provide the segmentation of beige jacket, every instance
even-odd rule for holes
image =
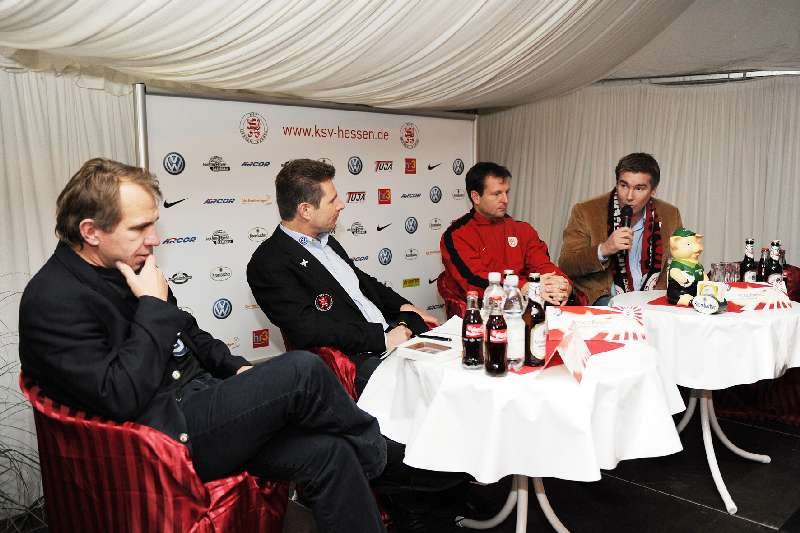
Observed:
[[[594,302],[601,296],[610,295],[613,278],[611,267],[613,258],[603,263],[598,259],[597,252],[598,246],[608,238],[607,219],[608,193],[574,205],[567,226],[564,231],[561,252],[557,264],[571,279],[576,287],[585,293],[590,304]],[[656,212],[661,221],[661,235],[663,251],[663,263],[656,289],[666,289],[669,252],[669,237],[674,230],[682,226],[680,211],[671,204],[655,199]]]

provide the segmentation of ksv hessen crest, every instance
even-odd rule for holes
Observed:
[[[260,143],[265,139],[268,132],[268,128],[267,123],[264,117],[258,113],[254,112],[244,114],[240,122],[240,130],[243,140],[254,145]]]
[[[508,245],[513,248],[517,246],[518,244],[518,238],[515,236],[509,236],[507,239]]]
[[[419,131],[417,127],[414,123],[408,122],[401,126],[400,140],[403,146],[408,149],[413,149],[419,144]]]
[[[332,307],[332,299],[331,294],[323,293],[316,296],[314,302],[316,308],[320,311],[329,311]]]

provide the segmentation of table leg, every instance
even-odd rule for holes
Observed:
[[[482,521],[469,519],[462,517],[455,517],[456,524],[460,527],[475,529],[489,529],[499,526],[509,515],[516,504],[517,510],[516,533],[525,533],[527,526],[528,494],[528,477],[523,475],[515,475],[511,490],[504,506],[497,515],[487,520]],[[563,525],[555,514],[546,496],[541,478],[533,477],[534,489],[538,502],[546,518],[556,532],[561,533],[570,533]]]
[[[455,519],[456,526],[473,529],[490,529],[502,524],[511,513],[518,501],[518,489],[516,475],[507,499],[502,509],[492,518],[485,520],[475,520],[466,518],[458,515]]]
[[[716,458],[712,441],[712,437],[709,422],[709,406],[711,402],[710,397],[702,397],[700,400],[700,406],[702,435],[708,463],[712,476],[714,482],[727,510],[731,514],[737,513],[737,507],[733,501],[722,478]]]
[[[770,456],[761,454],[757,454],[743,450],[732,443],[723,432],[717,420],[714,409],[713,401],[710,397],[708,401],[709,413],[709,417],[712,429],[717,436],[728,449],[735,454],[743,458],[762,463],[767,464],[771,462]]]
[[[559,533],[569,533],[569,530],[563,525],[555,514],[545,494],[542,478],[536,477],[533,480],[535,493],[539,504],[546,518],[555,531]],[[517,532],[524,531],[519,529],[519,521]]]
[[[676,427],[678,433],[681,433],[685,428],[692,417],[694,413],[697,403],[697,398],[693,393],[689,399],[687,407],[682,418]]]

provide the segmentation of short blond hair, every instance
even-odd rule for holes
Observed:
[[[88,218],[93,219],[98,227],[104,231],[112,231],[120,221],[122,217],[120,205],[120,184],[126,181],[140,185],[153,195],[154,199],[161,199],[162,195],[155,175],[145,169],[102,158],[94,158],[85,162],[82,166],[70,179],[59,195],[57,201],[55,233],[60,240],[73,245],[83,245],[79,226],[81,221]]]

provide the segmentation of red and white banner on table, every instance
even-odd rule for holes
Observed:
[[[544,368],[563,363],[579,383],[582,379],[590,356],[606,352],[620,348],[631,342],[642,342],[646,340],[646,332],[641,307],[622,307],[562,306],[547,308],[546,318],[548,331],[546,345],[546,355]]]

